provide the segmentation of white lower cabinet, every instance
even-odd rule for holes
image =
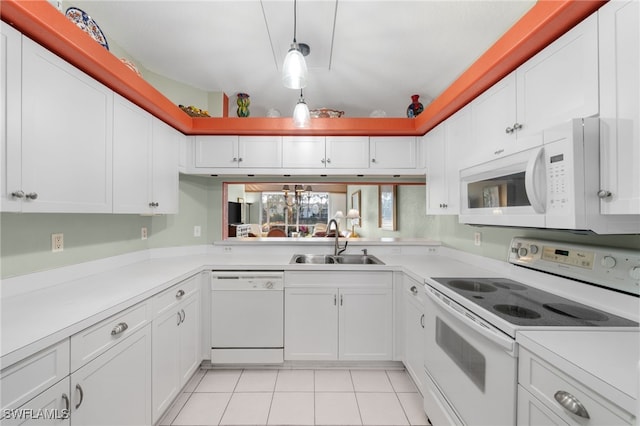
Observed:
[[[285,272],[285,360],[389,360],[393,359],[392,272],[354,272]]]
[[[149,324],[132,334],[87,364],[71,374],[71,424],[80,426],[97,425],[129,425],[134,426],[151,425],[151,328]]]
[[[152,381],[153,387],[152,396],[152,422],[155,423],[163,414],[200,364],[200,304],[199,275],[174,286],[160,294],[154,298],[154,311],[158,313],[153,320],[152,331],[153,340],[152,347]]]
[[[518,426],[549,425],[634,425],[637,420],[632,412],[637,405],[630,397],[592,376],[558,356],[547,359],[532,352],[521,345],[518,364],[518,407],[517,422]],[[590,387],[601,387],[604,395]],[[627,407],[625,407],[611,401],[616,401]]]
[[[24,426],[28,425],[37,426],[41,425],[52,426],[57,426],[70,425],[69,377],[66,378],[45,391],[41,393],[17,409],[2,413],[4,416],[0,422],[4,426]]]
[[[404,363],[406,369],[422,393],[425,385],[424,357],[425,351],[425,334],[424,329],[425,325],[424,304],[424,285],[406,276],[403,285],[404,290],[405,334]]]

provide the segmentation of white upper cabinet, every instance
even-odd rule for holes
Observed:
[[[370,137],[370,167],[376,169],[395,169],[416,168],[417,164],[416,141],[416,137]]]
[[[21,179],[21,95],[21,49],[22,39],[20,33],[0,20],[0,34],[1,38],[0,61],[0,162],[1,169],[0,182],[0,210],[5,211],[20,211],[23,198]]]
[[[184,136],[148,113],[120,96],[116,95],[114,104],[113,153],[114,169],[113,212],[138,214],[159,213],[169,214],[178,212],[179,177],[178,172],[179,148],[180,139]]]
[[[610,1],[599,9],[600,63],[601,167],[601,212],[605,214],[640,214],[640,12],[640,4],[636,1],[620,1]]]
[[[195,168],[242,168],[246,169],[275,168],[281,167],[282,157],[282,136],[243,136],[230,135],[226,136],[196,136],[194,144],[195,150]]]
[[[325,150],[325,137],[311,136],[285,136],[283,139],[283,149],[282,166],[285,168],[324,168],[326,163]]]
[[[598,114],[598,25],[596,13],[566,33],[481,95],[472,102],[472,125],[475,142],[468,155],[467,165],[478,164],[496,157],[521,151],[542,144],[541,130],[567,121],[573,118],[594,116]]]
[[[325,165],[327,168],[340,169],[359,169],[368,168],[369,148],[369,137],[365,136],[353,136],[349,137],[327,136],[325,150],[326,157]]]
[[[459,214],[459,172],[463,159],[465,159],[473,144],[473,136],[471,130],[471,112],[470,107],[466,107],[456,113],[425,136],[427,156],[426,180],[427,202],[427,214]]]
[[[112,91],[29,39],[23,37],[22,66],[22,184],[20,189],[24,194],[21,210],[27,212],[59,212],[110,213],[112,209],[112,135],[113,95]]]

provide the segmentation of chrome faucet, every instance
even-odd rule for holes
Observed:
[[[334,256],[336,256],[342,253],[346,250],[349,241],[345,241],[345,245],[341,247],[339,244],[339,238],[340,234],[339,230],[339,226],[336,220],[335,219],[331,219],[328,224],[327,229],[328,233],[331,229],[331,223],[335,224],[335,228],[334,251]]]

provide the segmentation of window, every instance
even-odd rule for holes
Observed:
[[[291,193],[287,196],[282,192],[263,192],[261,196],[261,225],[270,229],[274,227],[284,229],[289,236],[293,232],[298,232],[303,236],[313,231],[313,225],[320,223],[327,223],[329,219],[330,206],[329,205],[329,193],[325,192],[304,192],[299,194]]]

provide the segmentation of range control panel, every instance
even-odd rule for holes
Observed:
[[[595,284],[638,296],[640,292],[640,252],[616,248],[570,244],[554,241],[539,240],[517,237],[511,242],[508,258],[509,262],[534,269]]]

